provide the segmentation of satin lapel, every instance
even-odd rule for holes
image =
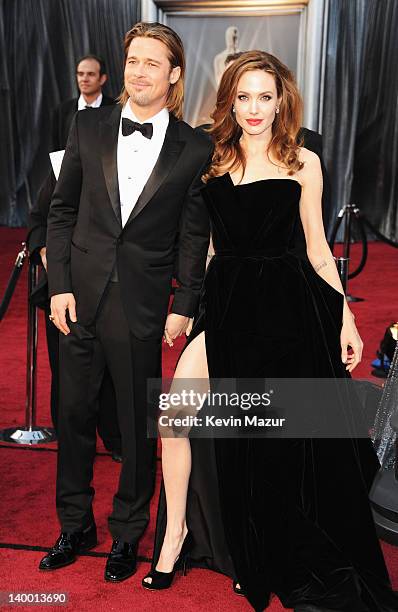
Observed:
[[[100,124],[101,157],[103,170],[106,184],[111,204],[119,224],[122,225],[121,216],[118,179],[117,158],[117,149],[119,128],[121,111],[121,108],[118,104],[113,110],[108,120]]]
[[[175,118],[170,116],[169,125],[166,132],[165,140],[157,161],[151,174],[132,211],[126,224],[130,223],[143,209],[153,197],[176,164],[185,146],[185,141],[178,140],[178,133],[177,122]]]

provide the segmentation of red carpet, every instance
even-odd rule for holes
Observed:
[[[118,475],[119,466],[112,462],[99,445],[100,455],[96,459],[95,484],[97,491],[94,509],[98,527],[99,545],[93,552],[80,558],[77,563],[61,571],[46,574],[38,572],[37,565],[45,549],[51,546],[59,533],[54,506],[54,489],[56,454],[56,444],[27,449],[1,446],[0,480],[1,484],[2,518],[0,529],[0,591],[69,593],[69,609],[82,611],[101,610],[173,611],[244,610],[250,609],[245,600],[233,595],[229,578],[204,570],[196,569],[191,571],[186,578],[178,578],[172,590],[160,594],[144,591],[139,584],[149,566],[157,493],[154,498],[151,524],[140,545],[139,553],[143,560],[135,577],[121,584],[113,585],[103,582],[104,554],[109,550],[111,542],[106,523]],[[396,289],[398,282],[398,254],[393,248],[373,242],[369,247],[370,257],[365,269],[349,286],[350,293],[363,297],[366,301],[352,305],[358,327],[365,344],[363,361],[354,373],[358,376],[370,378],[370,363],[387,324],[398,317]],[[26,345],[26,274],[25,270],[12,300],[8,314],[0,324],[0,428],[24,424]],[[41,425],[49,425],[49,373],[42,313],[40,315],[38,370],[38,420]],[[20,244],[25,234],[24,230],[0,229],[0,297],[3,292]],[[398,549],[383,543],[383,549],[394,587],[398,589]],[[183,343],[181,339],[173,349],[165,348],[163,370],[165,376],[171,376],[176,360]],[[269,610],[273,612],[280,612],[283,608],[276,597]],[[55,606],[35,606],[40,610],[55,609]],[[354,257],[359,255],[354,246]]]

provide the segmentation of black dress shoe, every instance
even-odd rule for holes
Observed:
[[[68,565],[74,562],[78,554],[91,549],[97,545],[97,534],[95,525],[92,525],[82,532],[62,532],[56,543],[46,556],[43,557],[39,565],[39,570],[54,570]]]
[[[122,457],[121,452],[114,450],[113,450],[111,454],[112,460],[118,463],[122,463]]]
[[[105,572],[105,580],[112,582],[120,582],[131,576],[136,572],[137,558],[137,543],[131,543],[116,539],[113,543],[106,565]]]

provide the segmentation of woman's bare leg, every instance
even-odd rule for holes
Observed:
[[[188,485],[191,468],[191,449],[187,431],[185,437],[171,437],[170,432],[160,429],[162,440],[162,467],[167,507],[167,524],[165,536],[156,569],[162,572],[170,572],[180,551],[187,532],[186,519],[186,505]],[[202,393],[208,391],[208,371],[204,332],[202,332],[187,347],[181,357],[174,375],[170,393],[178,393],[183,389],[192,389],[196,392]],[[176,412],[185,414],[197,414],[197,407],[193,405],[188,407],[182,407]],[[153,580],[148,577],[144,580],[149,583]]]

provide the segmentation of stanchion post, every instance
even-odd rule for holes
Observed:
[[[346,204],[340,212],[342,217],[344,220],[344,232],[343,253],[343,257],[336,258],[335,257],[343,287],[348,302],[356,302],[363,301],[363,298],[353,296],[347,293],[347,289],[349,272],[349,267],[351,243],[351,239],[352,217],[356,215],[359,211],[355,204]]]
[[[348,257],[334,257],[340,278],[344,291],[345,294],[346,292],[347,285],[348,279],[348,264],[349,260]]]
[[[5,442],[28,445],[52,442],[56,440],[55,429],[47,427],[40,427],[36,425],[37,362],[38,324],[37,308],[30,299],[33,290],[37,283],[38,271],[38,266],[29,260],[28,275],[28,306],[27,329],[27,352],[26,375],[26,395],[25,426],[14,428],[10,428],[0,431],[0,440]]]
[[[36,410],[37,372],[37,355],[38,333],[38,317],[37,308],[32,302],[32,300],[28,299],[27,343],[27,361],[26,384],[26,416],[25,420],[27,428],[32,431],[36,424]],[[32,289],[37,285],[38,269],[37,265],[30,262],[28,269],[28,296],[32,295]]]
[[[350,204],[346,206],[344,218],[344,226],[343,253],[343,257],[347,260],[349,260],[350,256],[351,231],[351,219],[354,205]]]

